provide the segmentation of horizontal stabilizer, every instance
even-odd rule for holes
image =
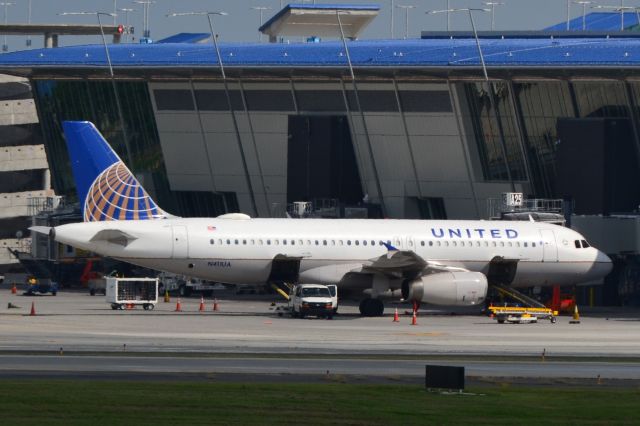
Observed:
[[[131,242],[137,239],[137,237],[117,229],[108,229],[106,230],[102,230],[98,232],[92,237],[90,241],[94,242],[101,241],[105,241],[114,244],[120,245],[125,247]]]
[[[49,235],[50,232],[52,228],[51,227],[43,226],[33,226],[28,228],[30,231],[35,232],[40,234]]]

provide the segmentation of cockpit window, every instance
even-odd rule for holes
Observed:
[[[581,240],[582,244],[583,249],[584,248],[586,248],[590,247],[589,243],[585,240]]]
[[[580,241],[578,240],[574,240],[575,247],[579,249],[580,247],[581,249]]]

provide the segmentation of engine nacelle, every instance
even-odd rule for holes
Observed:
[[[441,272],[424,276],[411,281],[405,281],[402,285],[402,293],[403,299],[407,300],[424,302],[437,305],[456,306],[467,306],[476,305],[482,303],[486,297],[488,285],[487,279],[485,275],[479,272]]]

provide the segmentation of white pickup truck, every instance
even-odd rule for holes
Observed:
[[[320,284],[299,284],[294,286],[291,292],[289,302],[291,316],[303,318],[308,315],[320,317],[325,317],[331,320],[337,309],[337,290],[334,289],[334,298],[328,286]]]

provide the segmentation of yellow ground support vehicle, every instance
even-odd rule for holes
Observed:
[[[556,323],[558,312],[548,308],[532,307],[506,306],[493,306],[493,305],[488,308],[491,313],[491,316],[501,324],[506,322],[513,323],[534,323],[541,319],[547,319],[552,323]]]

